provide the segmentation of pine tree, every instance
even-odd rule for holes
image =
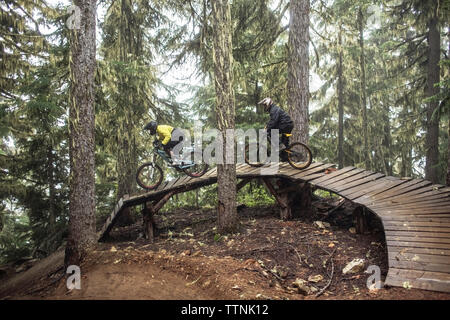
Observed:
[[[218,215],[218,228],[219,232],[231,232],[236,230],[238,222],[236,204],[236,165],[234,161],[234,136],[229,142],[227,138],[227,130],[234,130],[235,126],[235,109],[233,89],[233,67],[232,44],[232,29],[230,9],[228,0],[220,0],[211,2],[212,10],[211,21],[213,33],[212,37],[213,47],[214,77],[216,96],[217,125],[222,136],[219,140],[222,145],[223,151],[222,163],[217,164],[218,203],[217,207]],[[232,152],[227,146],[232,145]]]
[[[70,88],[70,103],[69,126],[70,174],[69,237],[67,244],[65,261],[66,265],[79,265],[85,255],[96,244],[95,205],[95,164],[94,153],[95,149],[94,130],[95,123],[94,96],[94,80],[96,64],[96,37],[95,33],[96,27],[96,0],[78,0],[73,3],[80,8],[80,29],[71,29],[71,46],[70,75],[71,79]]]
[[[300,1],[290,1],[289,45],[288,66],[288,98],[289,112],[294,123],[293,140],[299,142],[308,143],[309,139],[309,113],[308,111],[309,101],[309,15],[310,5],[309,0],[304,0]]]

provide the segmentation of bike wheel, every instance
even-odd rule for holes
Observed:
[[[267,152],[266,148],[261,146],[257,143],[250,143],[246,145],[245,149],[244,158],[246,163],[253,167],[260,167],[264,165],[264,163],[260,157],[260,149],[264,148],[264,150],[261,150],[263,152]]]
[[[139,167],[136,176],[136,180],[139,186],[147,190],[152,190],[157,188],[161,183],[163,179],[163,171],[158,165],[151,162],[147,162],[149,163],[145,163]]]
[[[303,169],[308,168],[312,161],[312,153],[308,146],[299,142],[297,142],[290,145],[285,151],[287,154],[287,159],[291,166],[297,169]]]
[[[196,154],[198,159],[202,159],[202,154],[199,152],[192,151],[186,158],[183,158],[182,164],[181,166],[184,173],[191,177],[200,177],[204,175],[207,171],[209,167],[209,165],[203,161],[199,163],[195,163],[196,156]],[[188,166],[189,167],[185,167],[183,166]]]

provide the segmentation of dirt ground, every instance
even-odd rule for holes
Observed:
[[[403,288],[384,288],[373,291],[368,289],[366,283],[369,275],[363,272],[370,265],[380,266],[383,281],[387,272],[387,257],[383,231],[375,218],[371,222],[371,231],[365,234],[355,234],[352,229],[351,208],[345,205],[328,216],[323,213],[333,208],[333,202],[315,202],[315,214],[290,221],[279,220],[278,207],[251,208],[239,207],[240,227],[239,232],[224,237],[216,233],[216,215],[214,210],[202,210],[180,209],[175,212],[156,215],[157,235],[153,244],[141,237],[142,221],[132,226],[114,229],[106,242],[100,243],[81,266],[81,290],[68,291],[62,271],[43,272],[43,262],[39,263],[29,270],[10,279],[1,279],[4,285],[0,285],[0,299],[124,299],[189,300],[238,300],[252,299],[297,300],[338,299],[362,300],[387,299],[449,300],[450,294]],[[365,259],[365,269],[355,274],[343,274],[342,269],[355,258]],[[57,266],[61,259],[54,256],[53,268],[44,268],[58,270]],[[299,278],[307,287],[308,291],[298,289]],[[331,225],[317,225],[316,220],[321,220]]]

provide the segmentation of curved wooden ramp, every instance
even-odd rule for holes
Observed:
[[[434,185],[424,179],[400,179],[352,167],[348,167],[326,174],[325,170],[335,165],[332,164],[314,163],[305,170],[295,170],[287,164],[282,164],[277,168],[254,168],[244,164],[237,165],[237,178],[279,177],[299,182],[306,182],[319,188],[333,192],[367,208],[381,219],[385,232],[388,254],[389,270],[384,284],[391,286],[401,286],[437,291],[450,292],[450,188],[440,185]],[[174,191],[183,192],[216,183],[216,167],[200,178],[182,177],[162,184],[154,191],[121,199],[98,235],[100,240],[111,230],[117,217],[124,208],[156,200]]]

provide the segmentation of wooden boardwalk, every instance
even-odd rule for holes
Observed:
[[[299,182],[306,182],[321,189],[328,190],[365,207],[381,219],[384,228],[388,253],[389,272],[384,283],[389,286],[409,286],[414,288],[446,292],[450,292],[450,188],[440,185],[435,185],[423,179],[400,179],[352,167],[348,167],[328,173],[324,172],[334,164],[313,163],[306,170],[295,170],[287,164],[280,164],[279,169],[269,173],[266,168],[254,168],[244,164],[237,165],[237,178],[285,178]],[[111,229],[122,209],[158,199],[174,190],[184,192],[217,182],[216,167],[198,179],[184,176],[160,185],[157,190],[121,199],[99,233],[99,239],[103,238]]]

